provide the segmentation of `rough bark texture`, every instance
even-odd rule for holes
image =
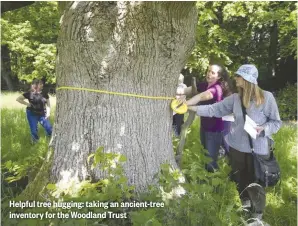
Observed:
[[[177,79],[194,45],[197,16],[195,2],[76,2],[67,4],[61,22],[61,30],[58,42],[57,75],[57,86],[63,86],[82,87],[86,88],[152,96],[163,96],[174,97]],[[170,108],[170,100],[164,100],[146,99],[94,93],[86,91],[58,90],[57,95],[57,104],[53,140],[54,156],[52,170],[52,179],[57,182],[67,182],[72,179],[81,180],[88,178],[96,180],[105,176],[104,172],[98,169],[91,170],[87,163],[87,157],[99,147],[104,145],[104,152],[110,152],[121,153],[127,157],[127,161],[123,166],[130,185],[135,185],[137,191],[145,191],[148,185],[154,183],[154,175],[159,172],[161,163],[169,163],[176,167],[172,145],[172,112]]]

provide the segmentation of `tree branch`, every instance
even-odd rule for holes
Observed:
[[[34,3],[34,1],[1,1],[1,13],[4,13],[8,11],[12,11],[26,6],[30,5]]]

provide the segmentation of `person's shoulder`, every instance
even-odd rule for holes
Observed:
[[[215,83],[217,84],[213,84],[215,85],[211,87],[213,87],[217,90],[222,90],[222,87],[220,83]]]
[[[233,93],[229,96],[233,96],[235,99],[235,97],[239,97],[239,93]]]
[[[48,92],[44,92],[43,90],[42,95],[43,97],[47,99],[49,99],[49,95]]]
[[[23,92],[22,95],[26,98],[28,98],[30,95],[30,91],[26,91],[28,92]]]
[[[233,100],[237,98],[239,99],[239,94],[237,93],[232,93],[232,94],[224,98],[226,99],[230,98],[228,99],[233,99]]]
[[[264,98],[267,99],[267,98],[270,99],[270,98],[274,98],[274,97],[273,93],[269,91],[263,90]]]

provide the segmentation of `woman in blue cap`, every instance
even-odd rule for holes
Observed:
[[[255,154],[264,159],[268,159],[270,155],[269,153],[270,149],[273,144],[272,134],[276,133],[280,128],[282,123],[280,117],[276,101],[272,93],[261,89],[257,85],[258,71],[255,65],[247,64],[242,66],[235,72],[236,85],[238,89],[238,93],[233,94],[222,101],[211,105],[199,106],[193,106],[195,101],[191,99],[186,102],[188,106],[189,110],[196,111],[197,115],[208,117],[222,117],[234,113],[235,121],[231,126],[229,134],[225,136],[225,140],[228,144],[230,148],[230,161],[232,169],[231,175],[231,179],[237,183],[237,187],[244,207],[252,207],[253,217],[261,218],[265,205],[265,191],[263,187],[259,186],[258,193],[259,204],[255,205],[254,201],[246,188],[255,181],[252,151],[249,142],[248,134],[244,129],[244,119],[242,111],[242,102],[247,114],[258,126],[254,128],[257,135],[252,141]]]

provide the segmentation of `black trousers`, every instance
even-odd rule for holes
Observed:
[[[254,168],[253,157],[251,153],[244,153],[237,150],[231,147],[230,148],[229,155],[229,159],[232,170],[231,175],[231,180],[236,182],[238,191],[240,196],[241,200],[249,199],[252,203],[251,211],[258,213],[263,213],[266,203],[266,198],[265,189],[259,184],[255,183]],[[266,159],[269,155],[267,156],[260,156]]]
[[[254,182],[254,173],[253,158],[251,153],[244,153],[237,150],[231,147],[230,148],[229,155],[229,159],[232,170],[231,175],[231,180],[235,182],[237,185],[237,189],[239,193],[241,199],[249,199],[249,195],[246,189],[246,187],[250,184]]]
[[[178,136],[180,135],[181,131],[182,124],[184,123],[184,114],[175,114],[173,117],[173,121],[172,125],[176,126],[176,131]]]

